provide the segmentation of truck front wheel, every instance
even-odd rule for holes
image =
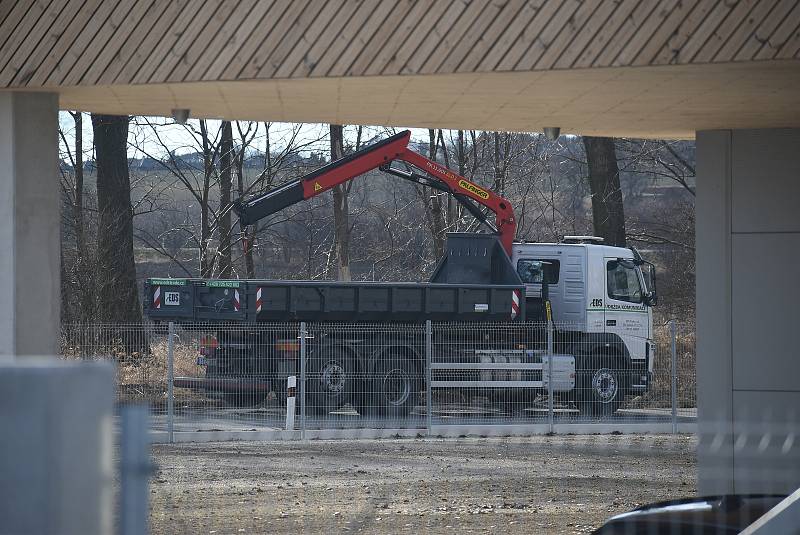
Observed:
[[[576,396],[579,409],[582,415],[599,416],[610,416],[617,411],[624,400],[626,388],[624,382],[627,375],[621,359],[607,356],[588,359],[586,368],[579,370]]]

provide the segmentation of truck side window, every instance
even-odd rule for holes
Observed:
[[[607,286],[608,296],[613,299],[627,302],[638,303],[642,303],[642,293],[639,278],[634,265],[624,261],[612,260],[607,262]]]
[[[517,263],[517,272],[523,282],[527,284],[540,284],[545,280],[550,285],[558,283],[559,279],[560,263],[558,260],[521,259]]]

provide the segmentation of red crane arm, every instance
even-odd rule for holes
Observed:
[[[411,132],[406,130],[333,162],[299,179],[247,201],[238,200],[233,209],[239,215],[241,227],[247,226],[279,210],[303,200],[313,197],[369,171],[379,168],[390,173],[449,192],[463,203],[470,203],[465,198],[484,206],[495,214],[495,226],[504,248],[510,257],[516,230],[516,222],[513,210],[508,200],[474,183],[408,148]],[[419,175],[391,169],[390,164],[396,160],[403,161],[435,178],[435,181]],[[470,208],[471,213],[475,214],[475,209]]]

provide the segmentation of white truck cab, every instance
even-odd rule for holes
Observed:
[[[556,329],[569,339],[576,354],[614,354],[624,361],[626,374],[623,379],[626,393],[647,390],[652,367],[653,338],[652,309],[656,304],[655,271],[652,264],[643,260],[635,249],[603,245],[603,239],[589,236],[566,236],[561,243],[514,243],[511,261],[526,288],[529,311],[543,300],[543,285],[551,304],[552,316]]]

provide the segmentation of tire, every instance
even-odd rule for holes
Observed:
[[[307,410],[318,415],[325,415],[344,406],[351,401],[356,390],[355,360],[347,349],[340,347],[321,347],[309,357],[307,381],[308,401]]]
[[[417,401],[422,381],[418,369],[413,360],[405,356],[399,356],[387,355],[385,359],[381,359],[376,365],[371,381],[365,381],[366,390],[362,396],[359,405],[366,415],[380,415],[391,418],[400,418],[408,416],[415,406]]]
[[[588,367],[579,371],[578,376],[578,389],[576,395],[579,410],[582,415],[597,416],[611,416],[618,410],[624,400],[626,389],[625,381],[627,377],[627,372],[622,359],[611,356],[600,356],[587,359]]]

